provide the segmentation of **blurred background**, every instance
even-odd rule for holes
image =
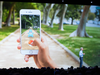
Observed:
[[[0,42],[9,35],[21,26],[19,26],[20,20],[19,13],[20,9],[37,9],[41,11],[41,26],[42,30],[43,30],[49,34],[66,47],[71,51],[77,56],[79,57],[80,46],[81,47],[83,47],[84,51],[83,51],[85,54],[83,59],[85,63],[86,63],[90,66],[96,66],[96,65],[100,66],[100,30],[100,6],[90,5],[86,5],[68,4],[62,4],[48,3],[44,3],[26,2],[14,2],[0,1]],[[0,44],[0,49],[1,55],[4,48],[2,48],[3,46],[4,45]],[[6,63],[0,55],[0,60],[1,59],[3,60],[1,61],[0,62],[0,64],[4,64]],[[17,44],[14,45],[16,46],[12,46],[16,48],[17,46]],[[10,48],[6,49],[4,50],[10,50],[8,49]],[[20,57],[24,58],[20,55],[19,59]],[[8,55],[10,53],[9,51]],[[13,57],[12,60],[13,62]],[[5,66],[0,66],[3,67]],[[19,37],[18,35],[17,37]],[[11,45],[10,47],[12,47]],[[16,51],[18,51],[17,49]],[[30,66],[32,66],[31,64]],[[9,65],[8,67],[10,67]],[[20,67],[19,65],[18,67]],[[16,39],[15,40],[16,42]],[[59,59],[60,61],[60,58]]]

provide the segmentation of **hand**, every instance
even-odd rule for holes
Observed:
[[[41,42],[40,39],[35,39],[31,45],[34,46],[38,46],[39,48],[38,54],[36,55],[25,55],[24,59],[27,63],[28,62],[30,57],[33,57],[34,60],[36,65],[37,65],[38,68],[44,67],[57,68],[56,64],[54,63],[50,56],[49,51],[49,50],[46,38],[45,37],[41,37]],[[21,49],[21,45],[18,45],[17,48],[20,49]],[[17,42],[20,43],[20,39],[21,38],[17,39]]]
[[[85,53],[82,54],[85,55]]]

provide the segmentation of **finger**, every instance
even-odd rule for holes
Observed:
[[[19,45],[18,44],[17,49],[21,49],[21,45]]]
[[[17,42],[20,43],[20,39],[21,38],[17,39]]]
[[[41,34],[41,42],[43,42],[44,44],[45,41],[43,36]]]
[[[47,40],[45,36],[41,36],[41,42],[46,43],[47,45]]]
[[[31,45],[40,47],[44,44],[40,41],[41,40],[37,38],[37,39],[34,40],[34,41]]]
[[[34,55],[25,55],[24,59],[27,63],[28,62],[30,57],[33,57],[34,59]]]
[[[25,55],[24,59],[26,63],[27,62],[29,61],[29,55]]]

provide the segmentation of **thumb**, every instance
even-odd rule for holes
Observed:
[[[34,40],[32,44],[31,42],[31,45],[36,46],[40,47],[39,48],[43,46],[43,44],[40,40],[40,38],[39,40],[38,38]]]

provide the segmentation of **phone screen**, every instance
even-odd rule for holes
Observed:
[[[40,40],[40,15],[29,15],[23,14],[25,15],[21,14],[21,40],[22,50],[38,50],[38,47],[37,46],[33,46],[29,44],[32,43],[30,40],[35,40],[33,39],[39,38]]]

